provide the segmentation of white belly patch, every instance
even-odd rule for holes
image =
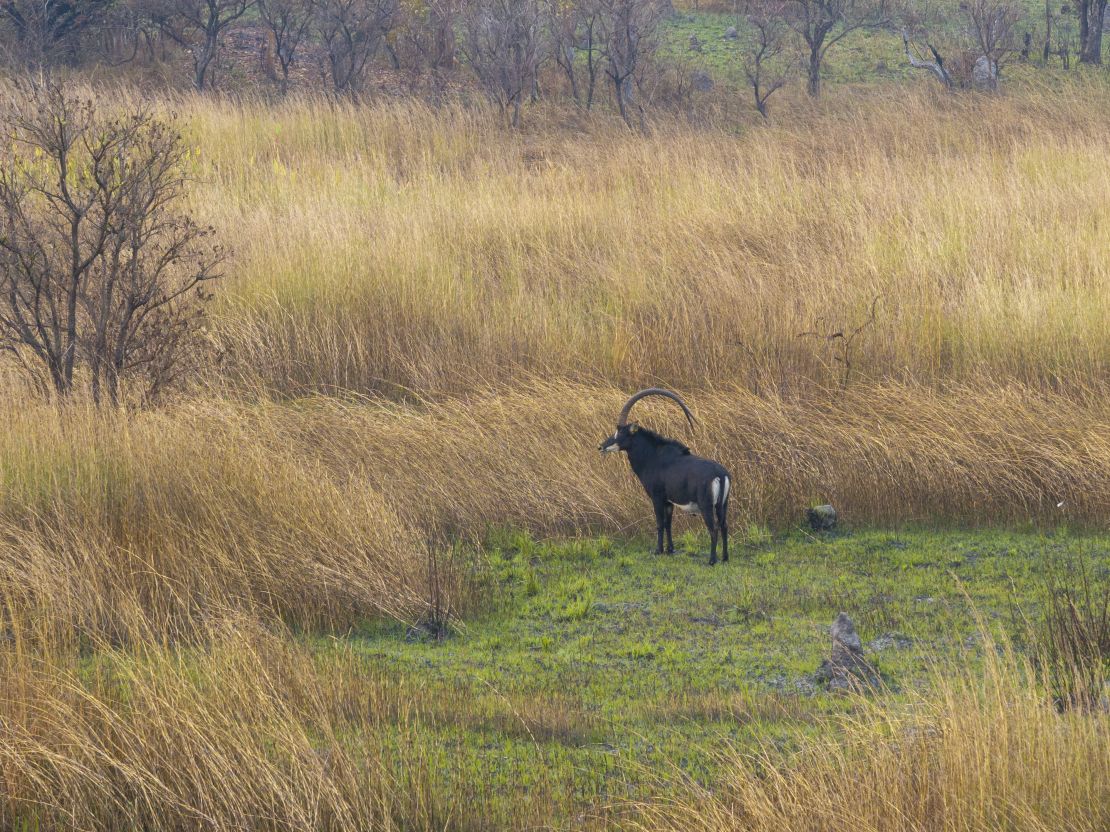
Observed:
[[[687,514],[696,514],[701,513],[697,503],[693,503],[683,504],[671,503],[678,509]]]

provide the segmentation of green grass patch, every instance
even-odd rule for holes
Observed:
[[[676,556],[649,555],[649,541],[567,540],[540,542],[523,535],[499,534],[487,558],[496,581],[488,611],[442,642],[421,639],[401,625],[373,625],[342,643],[387,675],[419,690],[427,717],[392,740],[399,750],[417,745],[436,762],[437,793],[481,802],[494,827],[557,811],[556,827],[574,828],[599,808],[646,796],[654,772],[678,770],[709,783],[716,775],[716,753],[725,745],[776,744],[785,750],[819,726],[827,715],[853,708],[852,699],[828,694],[815,685],[812,675],[829,649],[828,625],[841,610],[854,618],[867,651],[891,687],[887,697],[927,682],[932,661],[979,662],[978,618],[1023,645],[1028,622],[1038,617],[1046,572],[1080,556],[1101,571],[1110,570],[1110,539],[1067,534],[901,531],[815,537],[799,532],[777,540],[759,528],[738,536],[730,563],[708,567],[704,535],[683,533]],[[325,663],[335,641],[320,641],[320,660]]]

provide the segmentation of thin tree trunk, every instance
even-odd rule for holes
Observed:
[[[1078,0],[1077,5],[1079,24],[1079,52],[1081,62],[1086,53],[1089,36],[1089,17],[1091,0]]]
[[[623,119],[630,128],[632,125],[627,110],[626,94],[625,93],[626,83],[617,78],[613,79],[616,97],[617,99],[619,112]]]
[[[821,55],[819,49],[815,47],[811,47],[808,62],[807,72],[808,76],[807,91],[810,96],[815,98],[819,96],[821,85]]]
[[[587,62],[588,82],[586,108],[588,111],[592,109],[596,89],[597,69],[597,63],[595,59],[593,24],[591,23],[588,33],[587,48]]]
[[[1091,0],[1088,4],[1088,15],[1093,11],[1089,22],[1086,42],[1081,57],[1081,62],[1096,65],[1102,65],[1102,42],[1104,23],[1107,4],[1107,0]]]
[[[93,356],[90,369],[91,381],[91,391],[94,405],[99,407],[101,403],[101,359],[98,353]]]
[[[201,91],[205,90],[207,71],[214,56],[214,49],[206,42],[202,48],[200,54],[196,57],[195,66],[195,76],[194,78],[196,90]]]
[[[65,338],[62,348],[62,376],[66,394],[71,390],[76,352],[77,333],[78,297],[82,276],[80,270],[81,259],[79,246],[80,218],[78,217],[71,222],[72,268],[67,289],[66,307]]]
[[[1045,0],[1045,13],[1046,31],[1042,54],[1043,63],[1047,66],[1051,53],[1052,25],[1052,21],[1051,0]]]
[[[560,46],[559,48],[562,53],[557,62],[564,72],[568,80],[571,89],[571,93],[574,101],[577,106],[582,106],[582,102],[581,93],[577,79],[577,74],[574,69],[573,58],[573,54],[569,55],[566,52],[567,47]]]

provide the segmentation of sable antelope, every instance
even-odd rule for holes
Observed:
[[[672,399],[681,407],[692,427],[695,421],[687,406],[677,394],[663,388],[649,388],[636,393],[624,405],[619,415],[615,432],[598,446],[602,453],[622,451],[627,453],[630,465],[652,502],[655,513],[657,530],[657,554],[662,554],[666,535],[666,553],[674,553],[671,529],[673,512],[676,507],[689,514],[701,513],[711,538],[710,565],[717,563],[716,550],[719,529],[722,541],[722,560],[728,561],[728,526],[727,517],[730,477],[726,469],[717,462],[693,455],[686,446],[627,420],[632,408],[640,399],[655,395]]]

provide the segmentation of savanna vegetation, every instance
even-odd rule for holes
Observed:
[[[552,51],[562,21],[580,46],[578,5],[536,5],[535,19],[451,5],[207,2],[51,4],[35,29],[20,3],[2,5],[9,64],[40,73],[5,84],[0,202],[0,387],[0,825],[23,829],[412,829],[1101,830],[1110,825],[1110,539],[1110,259],[1110,85],[1085,41],[1057,50],[1072,15],[1025,56],[1018,33],[1037,11],[1006,7],[1006,33],[967,23],[985,4],[937,12],[846,6],[814,85],[798,15],[785,7],[703,8],[658,17],[634,61],[607,27],[596,55]],[[624,463],[596,453],[629,391],[656,384],[680,390],[700,420],[692,431],[666,403],[643,401],[637,418],[726,463],[734,478],[732,561],[708,569],[701,526],[682,520],[678,555],[650,557],[651,510]],[[837,612],[853,616],[880,684],[848,695],[826,690],[817,672]],[[246,78],[230,43],[277,23],[268,64]],[[958,53],[995,60],[993,92],[974,91]],[[843,529],[820,535],[803,528],[806,507],[835,504]],[[373,16],[374,39],[343,40],[342,16]],[[500,50],[508,31],[533,51]],[[611,22],[620,2],[588,7]]]

